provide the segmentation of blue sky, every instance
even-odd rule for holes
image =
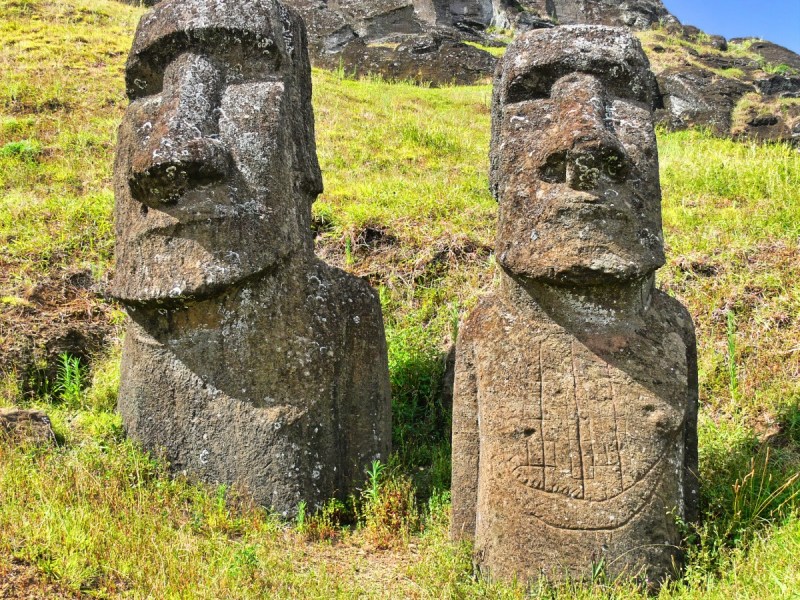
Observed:
[[[667,9],[684,24],[696,26],[710,34],[719,34],[728,38],[749,36],[762,38],[789,48],[794,51],[800,53],[800,0],[662,0]]]

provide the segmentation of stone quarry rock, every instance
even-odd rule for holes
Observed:
[[[620,2],[619,0],[520,0],[520,5],[528,11],[547,16],[552,20],[560,24],[590,24],[622,26],[638,30],[648,29],[655,24],[670,25],[677,24],[677,20],[668,11],[661,0],[637,0]],[[513,4],[506,0],[506,4]]]
[[[480,0],[285,0],[300,12],[309,27],[311,54],[314,65],[329,69],[340,69],[348,75],[379,74],[391,80],[411,80],[419,83],[446,84],[470,84],[489,80],[494,70],[497,59],[484,48],[505,45],[504,39],[492,32],[498,29],[519,33],[555,25],[590,24],[626,27],[633,30],[645,30],[656,27],[677,37],[717,52],[702,54],[692,47],[680,47],[692,60],[657,71],[661,102],[656,120],[668,128],[707,127],[720,135],[777,140],[793,140],[790,125],[750,131],[749,127],[732,129],[735,107],[744,95],[756,89],[765,95],[777,94],[784,98],[795,98],[800,94],[791,72],[763,79],[762,65],[800,70],[800,56],[785,48],[760,40],[751,40],[750,49],[762,57],[757,62],[737,54],[727,55],[728,41],[722,36],[708,35],[696,27],[681,24],[659,0]],[[745,71],[742,76],[735,75],[733,69]],[[780,110],[772,113],[780,119]]]
[[[431,35],[406,36],[394,44],[367,44],[361,39],[354,40],[337,54],[320,57],[318,65],[336,70],[340,61],[348,75],[364,75],[378,73],[391,80],[409,80],[422,84],[431,82],[464,85],[476,83],[487,77],[495,68],[496,58],[489,53],[456,40],[453,36]]]
[[[659,97],[656,115],[658,123],[672,130],[698,126],[708,128],[718,135],[761,141],[800,141],[795,133],[795,108],[792,100],[800,96],[800,72],[789,65],[800,63],[800,57],[789,50],[767,42],[753,41],[747,46],[749,53],[742,53],[743,39],[731,40],[734,46],[730,49],[714,36],[708,36],[695,27],[683,26],[681,37],[691,42],[693,46],[681,45],[661,33],[646,37],[646,48],[654,62],[654,69],[659,86]],[[758,55],[763,52],[772,59],[786,61],[776,64]]]
[[[27,444],[50,444],[55,442],[55,437],[49,417],[43,412],[38,410],[9,408],[0,408],[0,441],[9,441],[14,445]]]
[[[498,39],[488,31],[490,27],[522,31],[551,27],[556,23],[589,23],[627,26],[636,29],[646,29],[655,23],[678,24],[659,0],[633,0],[621,3],[608,0],[410,0],[286,0],[298,9],[308,26],[313,64],[327,68],[342,68],[348,73],[377,73],[392,79],[410,79],[437,84],[448,83],[473,83],[491,77],[497,59],[485,51],[462,42],[475,42],[485,46],[499,45]]]
[[[774,43],[768,41],[755,38],[733,38],[729,42],[738,43],[751,42],[748,49],[757,54],[768,64],[774,67],[784,65],[797,73],[794,74],[800,74],[800,55],[789,49]]]
[[[800,144],[800,104],[789,104],[784,107],[767,104],[756,104],[746,108],[740,116],[741,123],[738,129],[734,128],[733,133],[738,138],[763,142],[781,140],[793,142],[795,145]]]
[[[386,460],[390,449],[390,396],[385,338],[378,296],[365,282],[321,262],[313,254],[310,206],[323,187],[315,150],[310,73],[305,32],[298,14],[275,1],[163,0],[140,21],[126,68],[126,85],[131,102],[120,127],[115,173],[117,264],[111,292],[124,304],[131,319],[123,350],[119,405],[126,431],[150,450],[164,454],[172,469],[206,481],[240,485],[249,490],[257,501],[287,515],[303,500],[313,508],[333,496],[344,497],[364,481],[364,468],[374,459]]]
[[[785,98],[796,98],[800,97],[800,76],[790,76],[774,75],[756,81],[756,86],[759,92],[764,96],[779,96]]]
[[[658,86],[662,97],[663,107],[658,114],[658,119],[672,129],[681,129],[694,126],[703,126],[711,129],[719,135],[729,135],[731,128],[733,111],[740,99],[746,94],[754,89],[752,85],[735,79],[721,76],[708,69],[696,67],[673,67],[665,70],[658,74]]]
[[[652,113],[655,83],[639,43],[625,30],[595,26],[566,26],[524,34],[509,48],[496,73],[493,98],[490,183],[500,208],[496,249],[502,282],[497,292],[484,297],[460,327],[457,341],[453,417],[452,538],[474,540],[475,564],[494,578],[526,581],[543,574],[553,579],[591,577],[593,566],[602,565],[611,578],[622,573],[640,576],[655,587],[673,572],[681,557],[677,519],[694,520],[697,512],[697,364],[693,323],[684,306],[654,287],[654,271],[664,263],[657,150]]]

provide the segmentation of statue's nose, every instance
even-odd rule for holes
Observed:
[[[545,181],[565,183],[572,189],[590,191],[598,188],[604,182],[619,182],[627,177],[631,161],[609,121],[609,109],[604,87],[596,77],[587,74],[573,73],[558,80],[551,90],[551,96],[558,106],[560,122],[555,137],[551,137],[550,152],[547,157],[541,176]]]
[[[228,151],[218,139],[218,109],[222,83],[222,73],[211,61],[200,55],[185,53],[171,63],[165,71],[160,105],[142,146],[134,153],[129,183],[133,197],[150,206],[176,202],[187,189],[223,179],[229,168],[230,158]]]

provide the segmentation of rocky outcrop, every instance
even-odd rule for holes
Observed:
[[[54,443],[56,439],[49,418],[44,412],[32,409],[0,408],[0,441],[4,441],[13,445],[44,444]]]
[[[300,12],[308,24],[312,62],[322,68],[339,69],[352,76],[377,74],[392,80],[408,80],[436,85],[448,83],[465,84],[489,81],[497,61],[487,47],[505,45],[507,37],[498,36],[498,31],[517,33],[560,25],[585,24],[620,26],[639,31],[659,29],[659,34],[645,34],[645,47],[658,78],[657,120],[668,128],[707,127],[717,134],[766,140],[797,140],[795,110],[786,100],[800,97],[800,56],[783,47],[762,40],[742,39],[727,41],[723,36],[709,35],[695,27],[681,25],[659,0],[432,0],[286,0]],[[743,105],[743,98],[757,92],[756,108]]]
[[[779,67],[783,65],[795,71],[800,72],[800,55],[784,47],[774,43],[756,38],[734,38],[730,40],[731,43],[747,45],[749,51],[755,53],[766,63],[774,67]]]
[[[494,68],[497,60],[490,53],[462,42],[453,33],[445,30],[416,35],[398,35],[391,38],[398,41],[368,43],[358,37],[348,43],[337,53],[319,53],[317,60],[318,66],[333,69],[342,69],[349,75],[379,74],[390,80],[409,80],[419,83],[446,83],[464,85],[479,82],[487,78]]]
[[[516,16],[531,13],[547,17],[558,24],[593,24],[615,26],[623,26],[636,30],[649,29],[652,25],[660,23],[666,25],[677,24],[677,20],[669,12],[660,0],[632,0],[628,1],[610,0],[521,0],[518,4],[510,0],[495,0],[496,15],[505,12],[505,14],[513,13],[517,6]],[[495,15],[495,23],[500,19]]]
[[[672,129],[681,129],[694,126],[703,126],[711,128],[715,133],[723,135],[731,130],[733,110],[742,96],[753,89],[751,85],[735,79],[722,77],[707,69],[696,67],[672,67],[658,74],[659,89],[662,96],[663,109],[659,111],[659,120]]]
[[[501,46],[501,39],[490,33],[492,29],[509,29],[523,31],[561,24],[581,23],[625,26],[635,29],[647,29],[655,23],[677,24],[660,0],[634,0],[620,3],[609,0],[305,0],[287,0],[301,13],[308,26],[313,64],[328,68],[342,68],[348,73],[377,73],[391,79],[410,79],[432,83],[471,83],[490,78],[496,61],[489,52],[464,42],[472,42],[482,46]]]
[[[468,84],[489,78],[496,60],[490,53],[464,42],[498,45],[485,31],[492,19],[492,4],[487,0],[455,0],[448,2],[425,0],[370,0],[366,1],[344,0],[289,0],[289,4],[300,12],[308,27],[311,58],[315,65],[331,69],[343,69],[346,73],[359,75],[371,73],[398,80],[410,79],[418,82]]]
[[[681,129],[689,127],[707,127],[718,135],[761,141],[800,141],[800,106],[796,100],[800,93],[800,56],[785,48],[766,42],[741,39],[723,43],[725,38],[707,35],[695,28],[685,27],[673,33],[665,31],[646,34],[643,39],[657,80],[660,94],[656,113],[658,121],[669,129]]]

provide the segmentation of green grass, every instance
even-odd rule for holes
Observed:
[[[54,449],[0,447],[0,581],[15,560],[25,565],[36,579],[96,597],[173,598],[298,598],[367,597],[524,598],[521,587],[495,584],[473,575],[468,547],[449,544],[449,408],[441,395],[446,352],[456,335],[458,320],[494,282],[493,242],[496,207],[487,190],[490,87],[430,89],[376,80],[352,81],[328,72],[313,72],[318,151],[326,189],[313,208],[319,255],[368,280],[379,289],[386,325],[393,393],[395,455],[364,481],[364,495],[293,523],[284,523],[231,489],[195,485],[167,475],[165,467],[126,439],[114,410],[120,349],[114,344],[88,366],[63,359],[61,375],[31,400],[12,376],[0,381],[0,404],[38,405],[50,414],[62,445]],[[797,473],[800,463],[800,271],[800,154],[785,145],[757,146],[722,140],[701,132],[659,134],[668,264],[659,274],[659,284],[688,305],[698,328],[701,398],[700,439],[703,526],[687,529],[690,545],[686,575],[660,592],[663,598],[786,598],[800,587],[800,528]],[[4,317],[0,338],[13,339],[36,282],[77,266],[88,268],[98,282],[112,271],[111,168],[116,126],[125,107],[121,71],[140,8],[103,0],[0,0],[0,308]],[[645,598],[629,581],[606,582],[599,573],[596,582],[551,588],[542,582],[530,595],[537,598]]]

